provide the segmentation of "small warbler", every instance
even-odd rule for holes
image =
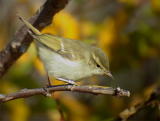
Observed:
[[[76,82],[75,81],[88,77],[95,75],[104,75],[104,74],[112,78],[112,76],[109,70],[109,62],[108,58],[105,54],[101,49],[91,45],[85,43],[81,41],[68,39],[49,34],[43,34],[29,23],[29,22],[25,20],[21,17],[19,17],[22,22],[27,26],[29,30],[28,29],[29,34],[33,37],[35,41],[34,41],[36,45],[38,50],[38,54],[43,63],[45,67],[49,77],[53,77],[59,80],[72,84],[76,84]]]

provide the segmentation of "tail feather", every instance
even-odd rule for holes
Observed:
[[[37,35],[41,35],[41,32],[33,26],[27,21],[20,16],[19,15],[19,19],[28,27],[30,31],[29,30],[29,34],[34,35],[34,34]]]

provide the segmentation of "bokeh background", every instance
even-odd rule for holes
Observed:
[[[54,98],[59,101],[58,105],[54,99],[41,96],[36,96],[24,99],[19,99],[2,104],[0,104],[0,121],[60,121],[60,116],[59,109],[62,109],[66,121],[112,121],[120,115],[122,111],[139,103],[142,103],[149,98],[150,94],[160,85],[160,0],[70,0],[70,1],[64,10],[60,11],[55,17],[51,25],[42,30],[43,33],[50,33],[68,38],[75,39],[98,46],[104,50],[109,57],[110,61],[110,69],[115,78],[115,80],[105,77],[93,77],[81,82],[87,84],[109,86],[115,87],[119,86],[124,89],[127,89],[131,91],[131,97],[115,97],[107,95],[96,95],[66,92],[56,93]],[[44,87],[47,82],[46,74],[42,64],[38,58],[34,44],[32,44],[26,53],[13,65],[2,79],[0,79],[0,93],[11,93],[23,88],[31,88]],[[6,44],[13,36],[16,31],[22,24],[17,18],[17,14],[27,19],[31,17],[46,0],[0,0],[0,49],[4,48]],[[128,120],[132,121],[144,121],[149,120],[153,121],[160,120],[160,103],[158,102],[147,107],[137,113]]]

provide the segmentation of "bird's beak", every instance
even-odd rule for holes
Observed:
[[[110,77],[110,78],[114,80],[114,78],[112,74],[110,73],[112,72],[106,72],[105,74]]]

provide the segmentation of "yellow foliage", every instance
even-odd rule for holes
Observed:
[[[81,103],[80,101],[76,100],[76,98],[72,97],[74,96],[63,94],[65,93],[61,93],[61,95],[59,97],[60,102],[67,107],[68,110],[69,108],[70,113],[72,116],[72,121],[86,121],[89,114],[88,115],[88,110],[86,106]]]
[[[8,106],[8,107],[10,111],[9,113],[10,113],[9,117],[11,121],[27,121],[27,119],[29,115],[30,111],[29,113],[29,109],[28,107],[24,101],[25,100],[20,99],[22,100],[17,100],[11,101],[5,104]],[[18,90],[16,86],[10,83],[7,82],[9,81],[5,81],[2,83],[1,81],[1,91],[4,93],[9,93],[14,92]]]
[[[27,119],[29,115],[30,112],[28,107],[25,103],[24,100],[20,99],[22,100],[15,100],[11,102],[8,103],[8,107],[9,105],[11,115],[10,116],[11,121],[27,121]]]
[[[59,12],[61,13],[56,14],[56,15],[53,20],[51,25],[42,30],[42,33],[48,33],[55,34],[60,33],[61,35],[62,36],[68,38],[75,39],[79,39],[79,25],[76,19],[71,15],[70,14],[63,11]]]
[[[121,112],[119,116],[125,121],[129,116],[135,113],[136,113],[136,111],[135,107],[130,107],[132,108],[126,109],[122,112]]]
[[[46,75],[46,72],[42,62],[37,58],[36,58],[34,62],[34,65],[35,67],[41,75]]]
[[[22,64],[27,63],[25,62],[29,61],[29,56],[30,58],[29,53],[24,53],[17,61],[17,63]]]
[[[111,48],[109,48],[115,38],[116,34],[115,36],[116,33],[114,32],[116,31],[115,28],[116,30],[115,23],[114,19],[110,18],[110,19],[105,20],[103,24],[102,22],[102,27],[99,32],[98,38],[99,42],[99,46],[105,51],[108,53],[109,53],[109,49]]]
[[[19,64],[29,63],[35,59],[36,57],[36,51],[33,43],[32,43],[29,48],[27,52],[22,55],[17,61],[16,63]]]
[[[153,8],[154,9],[158,11],[160,11],[160,0],[151,0],[151,4]]]
[[[47,114],[48,114],[48,118],[49,117],[51,121],[60,121],[61,116],[60,115],[59,111],[57,110],[49,110]]]
[[[18,90],[16,86],[10,83],[8,82],[10,81],[3,81],[2,80],[1,85],[0,91],[3,93],[10,93],[14,92]]]
[[[81,32],[81,35],[85,37],[89,36],[93,34],[96,28],[95,24],[93,22],[89,21],[83,21],[81,24],[80,28]]]
[[[52,24],[46,27],[42,30],[42,33],[47,33],[55,35],[57,34],[57,31],[54,25],[53,26],[53,22]]]

